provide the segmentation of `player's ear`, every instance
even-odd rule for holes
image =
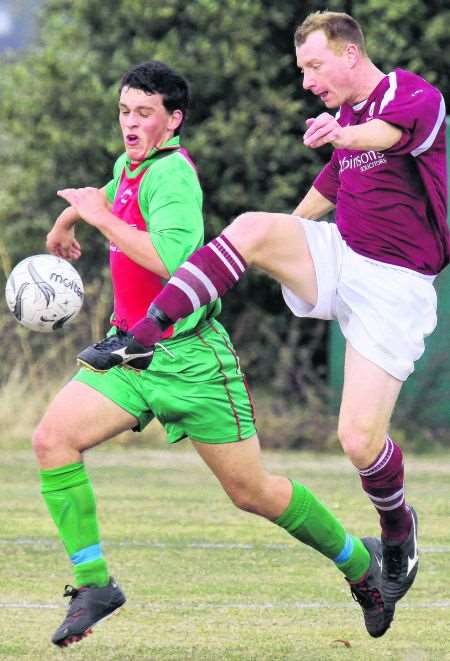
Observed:
[[[171,130],[175,131],[181,124],[183,120],[183,113],[181,110],[177,109],[175,110],[174,110],[169,119],[168,128]]]
[[[358,47],[356,44],[348,43],[345,51],[348,63],[351,68],[353,68],[360,58],[360,52]]]

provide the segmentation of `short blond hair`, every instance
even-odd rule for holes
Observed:
[[[351,16],[342,12],[318,11],[309,15],[296,29],[294,36],[295,47],[300,47],[311,33],[320,30],[324,32],[331,47],[337,52],[342,52],[346,44],[351,43],[357,45],[363,55],[367,55],[365,40],[362,30],[358,22]]]

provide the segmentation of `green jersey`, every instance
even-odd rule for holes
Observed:
[[[170,275],[196,250],[204,244],[204,227],[202,211],[203,196],[195,167],[186,150],[180,147],[178,135],[157,148],[153,149],[145,161],[133,167],[125,152],[118,159],[114,167],[113,178],[106,186],[107,197],[112,205],[112,212],[129,225],[149,233],[154,247]],[[111,324],[126,331],[145,315],[150,304],[165,285],[165,280],[136,263],[111,243],[110,248],[110,262],[114,296],[114,309]],[[202,320],[217,316],[221,308],[220,300],[204,307],[176,323],[165,332],[164,338],[190,333]]]

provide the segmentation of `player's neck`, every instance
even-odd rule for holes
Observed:
[[[354,105],[360,103],[368,98],[373,91],[385,76],[386,74],[376,67],[368,58],[359,68],[356,74],[355,79],[354,91],[348,101],[349,105]]]

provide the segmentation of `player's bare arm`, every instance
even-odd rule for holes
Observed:
[[[57,218],[52,228],[46,238],[46,245],[47,249],[50,253],[68,260],[73,261],[78,260],[82,255],[81,247],[75,236],[75,225],[81,218],[77,210],[74,207],[70,206],[65,208]],[[104,187],[101,191],[104,196],[106,205],[108,204]]]
[[[400,140],[402,133],[400,129],[389,123],[378,119],[359,125],[342,127],[330,113],[322,113],[317,117],[306,120],[308,128],[304,135],[303,141],[306,146],[314,149],[330,143],[336,148],[383,151],[390,148]]]
[[[66,200],[76,211],[81,219],[98,229],[106,238],[135,262],[164,278],[169,278],[169,273],[154,247],[149,233],[126,224],[112,213],[105,194],[103,190],[90,187],[77,189],[66,189],[58,191],[58,195]]]
[[[46,245],[47,249],[50,253],[68,260],[76,260],[80,258],[81,254],[81,247],[75,237],[74,225],[79,219],[78,213],[71,207],[67,207],[58,217],[46,238]]]
[[[296,216],[307,219],[316,220],[324,216],[336,207],[335,205],[322,195],[313,185],[304,197],[299,203],[292,213]]]

